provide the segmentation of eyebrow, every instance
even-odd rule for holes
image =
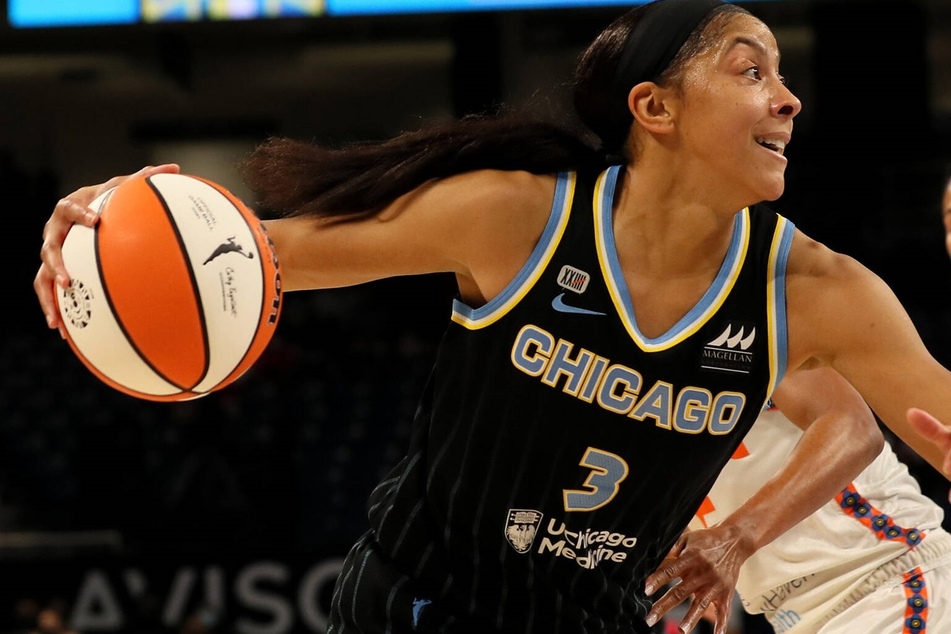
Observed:
[[[731,43],[727,50],[731,50],[739,45],[746,45],[758,51],[763,55],[768,57],[770,53],[763,43],[757,39],[752,38],[745,36],[737,36]],[[780,59],[781,55],[777,50],[776,59],[778,63]]]

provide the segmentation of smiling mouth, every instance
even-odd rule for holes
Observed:
[[[778,140],[771,140],[757,139],[756,142],[761,146],[772,151],[782,155],[784,151],[786,144],[784,141]]]

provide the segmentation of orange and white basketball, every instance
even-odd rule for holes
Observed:
[[[197,398],[234,382],[259,358],[273,336],[282,308],[280,265],[262,222],[238,198],[216,183],[186,174],[158,174],[130,179],[99,197],[90,207],[101,216],[94,228],[73,225],[63,245],[63,258],[72,282],[67,289],[57,288],[56,297],[70,346],[83,363],[103,382],[131,396],[156,401],[173,401]]]

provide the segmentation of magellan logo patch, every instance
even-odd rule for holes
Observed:
[[[510,509],[505,528],[505,537],[512,547],[519,553],[526,553],[531,547],[543,516],[539,511],[527,509]]]
[[[752,370],[753,352],[749,350],[755,340],[756,334],[756,329],[754,325],[730,322],[725,329],[719,336],[707,343],[703,350],[701,364],[701,368],[731,372],[748,373]]]
[[[584,293],[587,288],[590,278],[589,274],[581,270],[565,264],[561,269],[558,276],[558,285],[566,289],[579,294]]]

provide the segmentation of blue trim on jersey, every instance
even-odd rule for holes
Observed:
[[[602,262],[607,264],[608,282],[616,297],[616,302],[623,321],[638,346],[648,352],[666,349],[678,343],[695,332],[713,314],[729,293],[745,258],[750,226],[748,209],[744,209],[736,214],[729,246],[716,277],[697,303],[665,333],[656,338],[649,338],[643,335],[637,325],[631,297],[618,258],[613,228],[613,206],[616,183],[621,166],[612,166],[603,177],[603,187],[595,203],[596,223],[600,223],[599,230],[603,244]]]
[[[777,221],[780,225],[779,230],[781,234],[775,260],[775,268],[773,277],[775,292],[772,309],[774,314],[776,335],[775,346],[775,355],[777,367],[775,369],[775,382],[772,386],[773,390],[780,383],[786,372],[788,360],[788,340],[786,306],[786,268],[795,228],[793,223],[780,216]]]
[[[479,308],[472,308],[457,298],[453,302],[453,320],[468,328],[479,328],[489,325],[502,316],[528,292],[550,259],[561,238],[567,223],[573,198],[576,175],[572,172],[558,173],[554,198],[550,215],[542,234],[527,261],[513,280],[494,298]]]

